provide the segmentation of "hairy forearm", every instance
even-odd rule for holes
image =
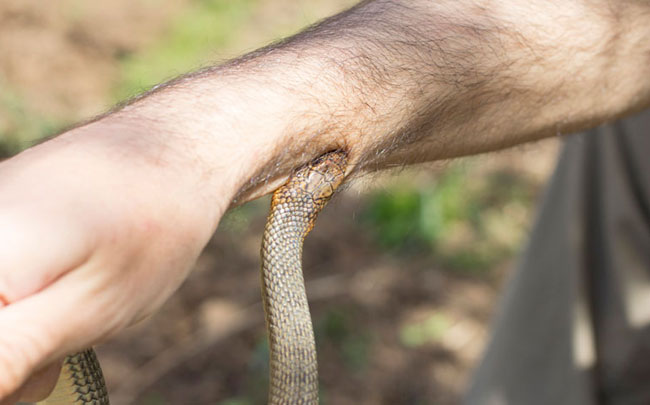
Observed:
[[[364,3],[280,43],[220,66],[194,73],[166,85],[89,127],[116,125],[140,133],[142,137],[159,137],[158,150],[146,151],[156,159],[193,167],[192,176],[206,181],[196,187],[217,184],[205,197],[209,202],[215,193],[225,193],[242,201],[270,191],[294,167],[330,149],[343,148],[349,152],[354,170],[370,170],[485,151],[590,127],[649,105],[650,91],[650,2],[638,1],[577,0],[572,2],[550,1],[486,1],[375,0]]]

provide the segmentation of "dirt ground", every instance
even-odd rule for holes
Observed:
[[[485,344],[498,293],[514,259],[503,260],[485,276],[449,272],[433,255],[386,252],[375,243],[357,218],[367,204],[370,180],[338,197],[322,215],[313,234],[308,238],[304,253],[306,280],[318,342],[322,402],[326,404],[456,404]],[[259,288],[259,247],[266,206],[264,200],[229,215],[215,235],[186,282],[158,314],[98,348],[113,404],[222,404],[237,405],[266,403],[267,350]],[[185,0],[155,1],[114,0],[110,2],[6,0],[0,3],[0,91],[19,95],[24,113],[57,118],[66,123],[90,117],[109,107],[111,90],[119,79],[119,61],[124,55],[140,51],[165,32],[175,14],[191,1]],[[477,174],[500,168],[527,175],[537,192],[551,169],[556,143],[548,142],[480,158],[475,170]],[[280,26],[304,11],[307,1],[260,0],[255,19],[275,18]],[[7,104],[0,104],[0,137],[22,125]],[[259,43],[269,30],[255,24],[242,33],[241,50]],[[314,1],[309,10],[315,15],[326,15],[352,2]]]

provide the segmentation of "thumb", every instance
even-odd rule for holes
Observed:
[[[14,303],[46,287],[69,271],[80,266],[87,261],[92,248],[89,237],[84,237],[82,233],[83,228],[55,212],[51,213],[42,208],[35,210],[8,209],[3,207],[0,220],[0,306]]]
[[[26,383],[20,388],[17,396],[21,401],[31,403],[41,401],[48,397],[53,390],[58,380],[62,365],[60,361],[53,364],[51,364],[40,370],[30,377]]]

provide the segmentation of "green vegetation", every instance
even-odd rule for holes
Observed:
[[[136,53],[124,55],[121,61],[121,80],[114,89],[115,101],[123,100],[150,88],[160,82],[219,59],[220,55],[215,54],[215,49],[224,49],[237,39],[238,28],[244,26],[259,0],[194,0],[172,23],[167,33],[158,41],[148,48]],[[18,93],[0,82],[0,158],[10,156],[29,146],[38,140],[59,131],[67,122],[50,118],[36,112],[25,103]],[[80,10],[72,8],[70,12],[71,19],[75,19]]]
[[[122,72],[122,81],[116,91],[116,99],[121,100],[133,96],[163,81],[206,64],[212,59],[218,59],[219,55],[213,54],[214,50],[226,47],[236,36],[237,28],[243,24],[254,9],[257,0],[195,0],[172,24],[168,32],[155,44],[141,52],[125,56],[121,62]]]
[[[60,129],[63,124],[37,113],[28,107],[19,94],[7,86],[0,83],[0,158],[8,157],[17,153],[40,139],[53,133]]]
[[[248,405],[252,404],[252,402],[245,398],[237,397],[236,398],[232,398],[222,401],[221,401],[217,404],[221,405]]]
[[[407,347],[416,347],[424,345],[428,343],[434,343],[439,341],[451,325],[448,319],[442,314],[434,314],[420,322],[415,322],[407,324],[401,328],[399,332],[400,342]]]
[[[367,366],[370,353],[371,341],[370,336],[358,328],[353,320],[349,310],[339,309],[332,309],[323,316],[315,327],[315,332],[318,346],[325,343],[333,345],[337,347],[347,368],[353,371],[362,371]]]
[[[489,268],[507,257],[519,246],[525,232],[529,207],[532,199],[532,188],[522,177],[510,172],[499,171],[482,175],[471,174],[462,161],[448,168],[439,178],[429,184],[417,187],[413,182],[402,183],[372,196],[368,207],[361,219],[372,231],[377,242],[384,248],[406,253],[431,251],[446,267],[474,272]]]
[[[165,405],[169,403],[167,401],[162,394],[155,392],[150,392],[144,397],[142,401],[142,405]]]
[[[270,350],[266,334],[266,332],[257,338],[254,350],[248,362],[248,368],[244,388],[237,397],[230,398],[228,401],[236,401],[235,404],[261,404],[266,403],[267,395],[267,388],[269,384],[270,369],[269,364],[269,358]],[[225,402],[225,404],[230,404],[230,402]]]
[[[252,220],[257,217],[265,215],[268,211],[270,206],[270,196],[266,196],[244,204],[228,211],[226,213],[221,220],[219,225],[220,229],[233,234],[243,234],[248,230]]]

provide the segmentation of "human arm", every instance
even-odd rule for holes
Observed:
[[[328,150],[341,147],[348,150],[354,170],[370,170],[485,151],[588,127],[648,105],[650,94],[649,3],[619,0],[614,11],[606,1],[551,2],[405,1],[370,1],[290,40],[231,63],[182,78],[101,119],[76,129],[0,165],[0,294],[8,305],[0,311],[0,331],[11,331],[0,338],[0,397],[13,390],[35,369],[67,353],[108,337],[155,310],[182,280],[228,206],[270,192],[295,167]]]

